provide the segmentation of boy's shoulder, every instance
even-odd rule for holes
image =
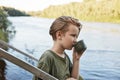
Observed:
[[[46,50],[42,55],[41,58],[45,58],[49,59],[55,57],[54,54],[55,53],[50,50]]]
[[[43,56],[51,56],[52,54],[52,57],[54,53],[52,53],[54,52],[50,50],[46,50],[43,54]]]

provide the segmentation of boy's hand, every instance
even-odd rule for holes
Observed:
[[[72,73],[71,73],[71,76],[74,78],[73,80],[75,79],[76,80],[78,79],[79,76],[79,61],[80,61],[80,58],[82,55],[84,51],[81,50],[81,51],[79,51],[79,53],[76,51],[73,46],[73,67],[72,67]],[[72,80],[71,78],[70,80]],[[68,79],[69,80],[69,79]]]
[[[76,52],[73,46],[73,61],[79,60],[82,55],[84,51],[79,52],[78,54],[77,50]]]

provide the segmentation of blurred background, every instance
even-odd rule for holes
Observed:
[[[119,80],[120,78],[120,41],[119,43],[120,37],[120,0],[62,0],[64,1],[58,0],[49,0],[51,1],[45,0],[0,0],[0,40],[2,40],[22,51],[34,56],[37,59],[39,59],[41,55],[45,50],[49,49],[52,45],[52,39],[49,34],[49,28],[51,24],[57,17],[65,15],[66,16],[71,16],[79,19],[79,20],[83,26],[83,27],[78,38],[78,40],[83,39],[86,45],[87,45],[87,49],[81,58],[80,67],[80,74],[84,79],[85,80]],[[32,80],[33,74],[10,62],[6,60],[5,61],[7,64],[6,68],[6,72],[5,76],[7,80]],[[0,46],[2,48],[9,52],[16,57],[36,67],[37,63],[37,62],[32,59],[17,52],[12,49],[6,47]],[[66,50],[66,51],[69,56],[72,60],[72,56],[71,51]]]

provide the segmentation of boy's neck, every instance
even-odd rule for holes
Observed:
[[[57,45],[53,45],[53,46],[51,50],[53,51],[59,56],[63,58],[65,57],[64,50],[64,49]]]

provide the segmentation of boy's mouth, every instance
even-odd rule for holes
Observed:
[[[71,46],[73,47],[77,44],[75,43]]]

